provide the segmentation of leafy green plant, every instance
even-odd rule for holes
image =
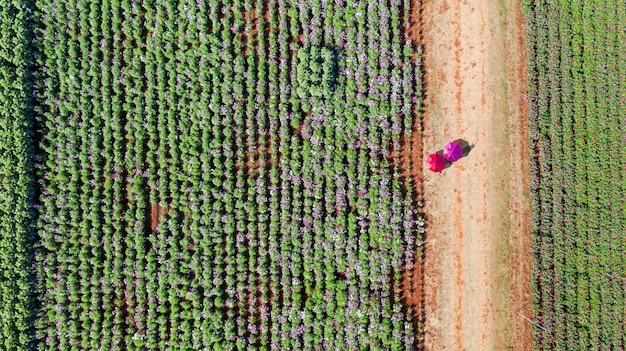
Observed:
[[[301,48],[297,54],[298,61],[296,78],[297,82],[296,93],[302,99],[306,99],[311,97],[327,99],[331,98],[334,91],[337,80],[338,69],[337,60],[337,55],[334,49],[324,46],[311,46],[309,49]]]
[[[615,179],[616,172],[623,174],[624,146],[624,104],[619,92],[624,90],[623,77],[626,67],[622,58],[626,42],[622,25],[626,6],[623,2],[599,1],[593,3],[572,1],[550,2],[526,2],[529,31],[529,90],[531,159],[532,249],[534,259],[532,272],[534,315],[542,328],[535,328],[535,348],[567,350],[624,349],[623,334],[625,299],[623,286],[614,282],[622,281],[625,273],[622,248],[625,238],[624,183]]]

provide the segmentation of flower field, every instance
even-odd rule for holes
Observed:
[[[2,37],[3,80],[16,82],[1,97],[12,108],[3,110],[2,132],[17,138],[17,142],[2,140],[2,187],[11,190],[2,198],[2,268],[9,267],[9,280],[2,280],[3,332],[5,349],[96,350],[192,349],[263,350],[351,349],[404,350],[419,344],[420,324],[403,291],[411,291],[413,264],[418,263],[423,221],[413,195],[410,157],[414,118],[421,100],[419,52],[406,37],[411,9],[409,1],[379,1],[107,0],[62,0],[29,2],[13,0],[12,10],[24,16],[14,18],[7,9],[1,21],[13,24]],[[32,76],[7,77],[7,66],[24,67],[33,62]],[[34,37],[12,36],[33,27]],[[37,234],[33,254],[25,243]],[[29,146],[29,132],[37,136],[38,145]],[[30,168],[36,167],[36,187]]]
[[[496,293],[474,302],[475,291],[512,292],[507,278],[495,283],[511,260],[507,253],[524,232],[495,236],[492,229],[512,232],[505,204],[522,204],[529,199],[506,187],[508,174],[476,173],[483,159],[500,155],[506,172],[512,153],[491,151],[525,144],[513,137],[529,133],[531,219],[532,239],[532,294],[533,348],[543,350],[624,350],[626,343],[626,4],[619,1],[525,0],[528,59],[528,111],[523,118],[512,117],[511,100],[493,93],[485,72],[512,62],[502,76],[493,75],[505,95],[517,86],[499,83],[527,73],[508,55],[517,46],[507,44],[500,61],[487,59],[507,41],[518,39],[513,30],[474,41],[466,33],[487,33],[483,21],[525,21],[505,13],[516,6],[495,3],[474,9],[479,1],[442,2],[429,16],[439,46],[420,46],[422,2],[403,0],[8,0],[0,3],[0,350],[424,350],[424,311],[447,312],[455,324],[455,340],[439,340],[429,345],[470,345],[475,339],[460,340],[465,331],[481,329],[475,340],[516,344],[501,319],[520,301]],[[442,129],[438,135],[426,128],[427,140],[439,140],[460,130],[477,134],[477,150],[440,178],[421,178],[422,110],[454,103],[458,110],[443,108],[427,117]],[[447,181],[461,190],[442,195],[434,208],[445,209],[453,195],[459,211],[428,222],[438,250],[456,261],[431,276],[449,279],[450,293],[441,288],[425,310],[424,280],[425,256],[426,229],[422,186]],[[428,71],[447,90],[428,104],[423,76]],[[450,66],[428,70],[422,61],[422,50],[433,57]],[[478,329],[473,313],[489,306]],[[441,314],[431,316],[435,328],[447,327]],[[444,282],[434,277],[427,283],[438,289]],[[442,18],[457,18],[456,22],[438,26]],[[490,289],[473,289],[483,278]],[[528,181],[528,171],[510,175]],[[466,112],[465,104],[486,113]],[[491,206],[503,213],[495,218]]]
[[[529,95],[530,107],[532,166],[531,198],[533,209],[533,300],[535,317],[545,330],[535,329],[534,341],[536,349],[555,350],[622,350],[626,345],[626,263],[624,253],[626,241],[626,187],[624,166],[626,158],[626,80],[626,4],[618,1],[528,1],[530,88]]]

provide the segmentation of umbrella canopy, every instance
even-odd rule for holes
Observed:
[[[446,161],[444,157],[437,153],[433,153],[435,154],[430,154],[427,159],[427,163],[429,167],[429,171],[430,170],[434,172],[440,172],[444,169],[446,165]]]
[[[454,162],[460,159],[463,155],[463,148],[459,143],[455,142],[450,142],[444,146],[444,155],[446,159],[452,162]]]

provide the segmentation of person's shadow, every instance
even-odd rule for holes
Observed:
[[[457,139],[453,141],[458,144],[462,147],[463,151],[463,155],[462,158],[467,156],[470,152],[475,146],[474,144],[470,145],[466,140],[462,139]]]
[[[462,139],[458,139],[454,140],[454,142],[459,144],[462,148],[463,152],[461,159],[462,158],[466,157],[475,146],[474,144],[470,145],[466,140]],[[441,149],[435,152],[435,153],[441,156],[445,159],[446,163],[446,164],[443,169],[445,170],[446,169],[450,167],[454,162],[458,162],[458,160],[457,160],[453,162],[444,157],[444,151],[445,150]]]
[[[445,170],[451,166],[453,162],[450,161],[444,157],[444,150],[442,149],[439,150],[434,153],[437,154],[444,158],[444,159],[446,162],[446,163],[443,169]]]
[[[466,140],[462,139],[457,139],[453,141],[461,146],[463,151],[462,158],[466,157],[475,146],[474,144],[470,145]],[[449,168],[454,162],[458,162],[460,159],[453,162],[446,159],[446,164],[444,168],[445,169]],[[442,156],[444,155],[444,151],[439,149],[436,153]]]

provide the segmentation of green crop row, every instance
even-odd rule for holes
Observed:
[[[31,50],[29,45],[32,31],[29,25],[31,13],[26,1],[6,1],[0,2],[0,209],[0,350],[29,350],[33,345],[33,317],[34,313],[32,260],[33,253],[32,244],[35,238],[35,184],[32,164],[34,160],[32,92],[31,70],[32,64]]]
[[[626,6],[623,2],[598,0],[594,1],[527,1],[530,88],[529,88],[532,165],[531,195],[533,216],[533,300],[536,318],[545,330],[535,329],[535,345],[536,349],[581,350],[623,349],[626,344],[625,335],[626,308],[625,303],[626,263],[623,252],[626,241],[626,173],[624,166],[626,159],[626,100],[625,96]]]
[[[36,337],[43,349],[136,350],[153,349],[270,350],[355,349],[412,350],[421,327],[412,306],[405,306],[402,288],[410,288],[413,266],[420,260],[416,245],[424,227],[411,193],[412,179],[400,175],[413,165],[405,164],[400,151],[410,149],[414,101],[420,101],[419,63],[413,61],[411,43],[403,39],[410,11],[410,2],[351,1],[334,3],[323,1],[292,1],[56,0],[39,2],[43,33],[36,43],[46,77],[40,83],[44,161],[40,166],[42,190],[39,223],[36,290],[41,306],[36,315]]]

